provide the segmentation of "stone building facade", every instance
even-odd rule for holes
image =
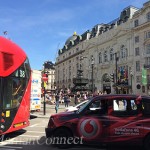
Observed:
[[[130,93],[141,94],[145,95],[150,94],[150,30],[150,1],[144,3],[141,9],[131,6],[123,9],[118,18],[106,24],[101,23],[96,25],[91,29],[80,35],[75,34],[69,38],[67,40],[63,48],[59,50],[58,55],[55,66],[55,79],[57,88],[72,88],[73,86],[72,78],[76,77],[78,69],[82,69],[84,77],[89,79],[89,88],[93,81],[94,85],[94,89],[101,91],[107,91],[107,93],[123,93],[125,94]],[[142,85],[142,68],[145,68],[147,71],[147,85]],[[111,77],[113,73],[115,82],[112,81]]]
[[[47,74],[48,80],[46,83],[46,87],[45,88],[47,92],[51,92],[55,91],[56,87],[55,82],[55,72],[54,63],[53,63],[50,61],[45,61],[44,63],[42,72],[46,74]]]

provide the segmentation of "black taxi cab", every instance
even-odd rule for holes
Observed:
[[[128,145],[139,145],[143,146],[146,150],[150,149],[150,96],[132,95],[108,95],[102,95],[94,97],[90,100],[78,110],[71,112],[63,112],[56,114],[51,115],[47,126],[45,130],[47,138],[51,138],[52,144],[54,144],[61,148],[66,148],[74,144],[109,144],[124,143]]]

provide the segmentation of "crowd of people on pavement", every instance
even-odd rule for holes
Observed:
[[[61,103],[64,103],[65,107],[68,107],[70,102],[74,103],[74,105],[76,105],[80,103],[80,102],[91,98],[98,95],[103,95],[108,93],[105,91],[103,92],[99,91],[95,91],[94,93],[86,91],[78,91],[73,94],[72,94],[70,90],[65,91],[61,90],[59,91],[54,92],[56,93],[50,94],[50,93],[45,96],[47,101],[51,102],[52,100],[54,105],[55,103],[55,109],[57,114],[59,107],[60,102]]]

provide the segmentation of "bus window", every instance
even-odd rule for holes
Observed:
[[[3,96],[4,96],[3,106],[6,110],[7,109],[18,107],[21,102],[22,97],[24,94],[28,81],[30,74],[29,66],[27,65],[27,61],[24,61],[26,62],[12,74],[9,76],[5,78],[4,79],[4,86],[5,84],[4,92]],[[28,80],[25,80],[26,79]]]

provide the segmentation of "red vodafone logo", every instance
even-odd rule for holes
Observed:
[[[78,125],[79,129],[79,133],[81,137],[82,135],[84,138],[91,139],[97,137],[99,135],[100,135],[101,124],[97,121],[97,119],[90,118],[92,119],[87,119],[81,120],[79,123],[79,127]]]

